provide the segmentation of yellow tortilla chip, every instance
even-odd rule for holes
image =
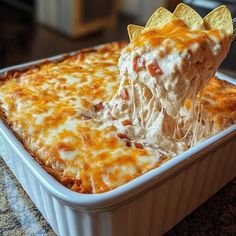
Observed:
[[[157,9],[152,15],[149,19],[145,27],[145,28],[156,27],[160,28],[170,21],[172,16],[172,13],[166,9],[162,7],[161,7]]]
[[[233,33],[233,26],[231,14],[227,7],[223,5],[215,9],[208,14],[204,19],[194,10],[190,7],[182,3],[176,7],[176,8],[173,14],[165,8],[161,7],[156,10],[149,19],[145,27],[140,26],[132,24],[128,25],[128,32],[130,41],[132,41],[144,31],[152,29],[153,27],[158,28],[162,27],[169,22],[174,18],[178,18],[182,20],[189,28],[202,30],[217,29],[224,30],[227,34],[232,35]]]
[[[233,28],[232,17],[230,12],[226,6],[223,5],[219,7],[210,12],[204,19],[205,28],[209,30],[210,29],[219,29],[224,31],[228,34],[233,34]]]
[[[184,21],[184,22],[189,28],[194,29],[198,29],[203,30],[205,29],[204,24],[204,22],[200,15],[194,10],[190,7],[182,3],[180,4],[178,4],[174,12],[173,13],[173,17],[176,17]]]
[[[141,34],[141,31],[145,28],[143,27],[138,25],[130,24],[129,24],[127,28],[130,41],[133,41],[137,36]]]

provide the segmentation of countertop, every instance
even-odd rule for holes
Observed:
[[[138,23],[125,18],[120,19],[119,23],[116,28],[102,32],[80,39],[70,39],[51,30],[35,24],[30,14],[23,13],[16,9],[10,8],[7,4],[0,3],[0,68],[1,68],[62,53],[111,41],[127,39],[126,25],[131,22]],[[0,156],[0,236],[15,235],[56,235],[32,202],[11,172]],[[177,235],[236,235],[236,179],[234,179],[206,202],[167,233],[166,236]],[[234,42],[228,57],[222,65],[222,68],[228,70],[236,70],[236,42]],[[5,17],[10,15],[12,17]]]

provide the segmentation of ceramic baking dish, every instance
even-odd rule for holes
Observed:
[[[0,135],[2,144],[0,154],[37,207],[58,235],[82,235],[86,236],[93,235],[115,236],[126,235],[160,235],[166,232],[236,176],[236,124],[185,152],[177,156],[173,159],[122,186],[108,192],[99,194],[82,194],[74,192],[60,184],[39,165],[24,148],[20,142],[11,132],[1,120],[0,122]],[[42,61],[38,61],[21,65],[1,70],[0,74],[4,74],[7,71],[18,69],[23,69],[38,63]],[[218,77],[235,84],[234,78],[218,73]],[[60,55],[46,60],[59,60],[64,55]]]

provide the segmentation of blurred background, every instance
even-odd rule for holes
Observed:
[[[129,23],[144,25],[148,18],[158,7],[163,6],[172,11],[181,1],[177,0],[81,0],[0,0],[0,68],[22,63],[84,48],[112,41],[128,40],[128,37],[126,28]],[[204,16],[212,9],[222,4],[226,4],[231,11],[233,16],[236,17],[236,0],[182,0],[198,11],[200,15]],[[234,41],[229,55],[222,65],[222,68],[231,71],[236,71],[236,44]]]

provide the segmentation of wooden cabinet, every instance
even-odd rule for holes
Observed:
[[[82,36],[97,30],[113,26],[116,22],[117,4],[117,0],[49,0],[36,0],[36,16],[37,22],[55,29],[70,36]]]

